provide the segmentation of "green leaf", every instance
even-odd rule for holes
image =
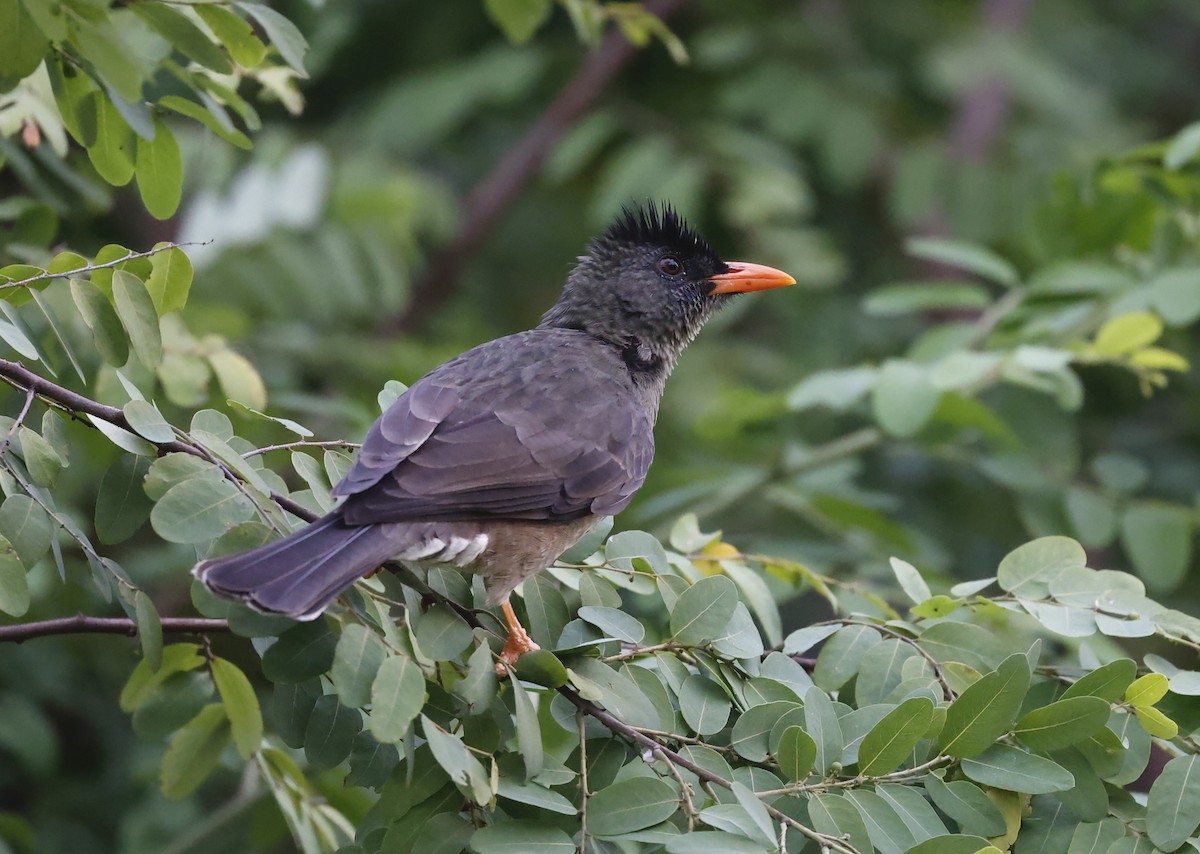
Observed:
[[[461,617],[447,606],[435,605],[418,619],[416,624],[415,635],[417,644],[422,652],[434,661],[446,661],[457,657],[470,644],[473,637],[472,630]]]
[[[559,814],[572,816],[578,814],[576,807],[564,796],[543,786],[532,783],[520,784],[502,777],[497,791],[498,797],[535,807],[539,809]]]
[[[842,627],[826,643],[819,654],[812,676],[814,682],[827,691],[833,691],[839,689],[857,673],[862,663],[874,647],[880,643],[881,637],[879,631],[867,626],[855,625]]]
[[[670,628],[672,637],[681,644],[698,645],[719,637],[731,620],[738,601],[736,585],[726,576],[712,576],[700,580],[686,589],[679,597],[671,611]]]
[[[974,835],[948,834],[940,837],[928,839],[908,849],[904,854],[1001,854],[998,849],[990,845],[987,839]]]
[[[152,668],[149,659],[143,658],[134,669],[120,694],[119,705],[122,710],[129,713],[140,707],[157,687],[173,674],[192,670],[203,665],[206,661],[199,653],[200,646],[194,644],[180,643],[166,646],[163,650],[161,665],[157,668]]]
[[[351,770],[346,779],[347,785],[378,789],[382,787],[399,761],[399,753],[396,747],[390,744],[381,744],[366,732],[361,732],[355,739],[349,760]]]
[[[823,406],[839,411],[846,411],[859,402],[875,385],[879,372],[873,367],[856,367],[852,368],[822,371],[809,376],[792,389],[787,398],[787,407],[795,412],[817,406]]]
[[[852,802],[839,795],[830,793],[813,794],[809,801],[809,813],[813,829],[833,837],[843,837],[847,843],[860,852],[868,852],[873,850],[868,830],[863,818]]]
[[[1183,580],[1191,563],[1193,534],[1195,529],[1191,508],[1157,502],[1136,502],[1127,508],[1121,519],[1121,539],[1136,569],[1152,591],[1164,593],[1174,590]]]
[[[1073,776],[1058,764],[1044,757],[1034,755],[1004,744],[993,744],[989,749],[973,758],[964,758],[961,763],[962,772],[970,779],[984,785],[1027,794],[1044,794],[1067,791],[1074,787],[1075,783]]]
[[[1195,122],[1184,127],[1172,138],[1163,155],[1163,165],[1170,170],[1178,170],[1192,160],[1200,150],[1200,122]]]
[[[909,282],[890,285],[875,289],[861,302],[865,314],[880,316],[893,316],[933,310],[960,309],[981,309],[987,307],[992,300],[986,287],[973,282]]]
[[[122,409],[127,421],[132,429],[148,440],[157,443],[167,443],[175,440],[175,434],[171,426],[158,409],[156,405],[144,400],[131,400]]]
[[[1107,547],[1111,542],[1116,532],[1117,520],[1116,510],[1112,500],[1098,491],[1083,487],[1069,487],[1065,495],[1064,508],[1076,534],[1083,544],[1095,548]]]
[[[518,681],[513,680],[512,684],[518,747],[518,751],[523,759],[527,781],[538,775],[543,770],[544,756],[541,732],[536,708],[528,694]]]
[[[932,592],[916,568],[908,562],[892,557],[890,561],[890,565],[903,591],[916,605],[931,599]]]
[[[346,626],[337,642],[333,664],[329,675],[339,697],[347,706],[360,708],[366,706],[371,700],[371,689],[380,666],[387,656],[387,650],[375,632],[359,624],[353,623]]]
[[[1018,653],[1007,658],[996,671],[986,675],[962,692],[947,710],[946,720],[940,736],[940,751],[956,757],[969,757],[980,753],[992,745],[1002,735],[1008,731],[1020,707],[1028,689],[1030,677],[1029,662],[1024,654]]]
[[[518,659],[515,670],[517,677],[523,680],[549,688],[556,688],[566,684],[569,678],[566,668],[554,653],[547,650],[534,650],[523,655]]]
[[[19,0],[0,0],[0,78],[19,80],[31,74],[37,69],[49,47],[49,41]]]
[[[326,620],[318,619],[311,622],[302,623],[286,631],[262,654],[262,671],[270,681],[278,683],[297,683],[323,674],[331,668],[335,655],[337,638],[329,629]]]
[[[221,74],[229,74],[234,70],[229,60],[209,37],[186,16],[166,5],[143,3],[135,3],[129,9],[146,22],[184,55],[198,63]]]
[[[678,697],[679,708],[687,725],[698,735],[703,736],[713,735],[725,728],[730,714],[731,702],[724,690],[712,680],[701,674],[691,674],[684,683]]]
[[[240,2],[235,4],[257,22],[261,27],[285,61],[303,78],[308,76],[303,64],[304,56],[308,49],[308,45],[302,34],[291,21],[270,7],[258,3]]]
[[[884,364],[875,383],[872,396],[872,404],[875,420],[886,433],[894,437],[905,438],[913,436],[927,423],[937,407],[941,394],[931,383],[926,369],[910,361],[890,360]]]
[[[27,612],[30,602],[30,592],[28,584],[27,573],[14,548],[7,538],[0,536],[0,610],[14,617],[21,617]]]
[[[1157,703],[1166,695],[1169,685],[1168,677],[1159,673],[1148,673],[1131,683],[1125,691],[1124,701],[1135,707],[1150,707]]]
[[[578,617],[598,627],[607,636],[627,643],[636,644],[641,642],[645,635],[645,628],[637,619],[617,609],[599,606],[584,606],[578,609]]]
[[[22,454],[31,479],[37,485],[48,489],[53,486],[63,466],[63,462],[57,450],[42,436],[24,425],[18,429]]]
[[[198,671],[171,674],[158,685],[134,712],[131,721],[134,732],[140,738],[146,740],[161,741],[182,727],[199,713],[213,699],[214,685],[209,673]]]
[[[149,258],[153,269],[144,284],[159,315],[182,309],[186,304],[193,276],[193,269],[189,258],[183,250],[176,247],[171,247],[158,252]],[[157,243],[154,248],[159,249],[170,245],[165,243]]]
[[[380,666],[371,688],[372,708],[369,723],[370,731],[381,743],[388,744],[400,741],[425,703],[426,694],[424,677],[419,667],[410,659],[402,655],[388,657]]]
[[[892,804],[874,792],[864,789],[852,789],[844,792],[844,797],[854,805],[861,814],[867,827],[875,848],[883,854],[901,854],[915,843],[915,838]]]
[[[1163,271],[1153,278],[1149,286],[1152,305],[1169,326],[1188,326],[1200,316],[1200,269],[1195,266],[1188,266]]]
[[[736,721],[731,734],[730,745],[738,755],[752,762],[762,762],[768,757],[769,737],[774,726],[786,713],[802,708],[800,703],[788,701],[770,701],[747,709]]]
[[[1029,712],[1018,721],[1013,732],[1029,749],[1041,751],[1054,750],[1090,737],[1106,725],[1110,712],[1110,703],[1098,697],[1086,696],[1078,696],[1058,701]]]
[[[486,642],[480,642],[467,661],[467,671],[463,678],[452,686],[452,693],[466,704],[466,715],[479,715],[490,709],[496,696],[498,682],[491,651]]]
[[[254,34],[252,27],[245,20],[226,8],[210,4],[201,4],[195,7],[196,11],[228,51],[235,62],[244,68],[251,69],[260,65],[266,55],[266,47]]]
[[[783,774],[792,782],[801,782],[812,772],[816,758],[816,745],[812,738],[799,726],[793,725],[784,729],[776,749],[776,759]]]
[[[552,8],[551,0],[484,0],[484,7],[489,17],[502,29],[509,41],[515,44],[521,44],[529,40],[548,18]]]
[[[318,698],[312,710],[304,736],[304,753],[312,770],[322,770],[335,767],[348,757],[355,739],[362,729],[362,717],[360,713],[341,704],[336,695],[328,694]]]
[[[1137,665],[1132,659],[1117,659],[1086,674],[1065,690],[1062,699],[1084,696],[1095,696],[1111,704],[1119,701],[1136,676]]]
[[[243,150],[251,150],[253,145],[249,137],[234,127],[232,122],[217,102],[209,98],[207,107],[177,95],[163,95],[158,102],[158,106],[194,119],[199,122],[223,140]]]
[[[913,238],[906,241],[905,248],[910,255],[972,272],[982,277],[1010,287],[1019,284],[1019,273],[1013,265],[987,248],[969,242],[935,238]]]
[[[576,845],[564,831],[539,821],[525,821],[517,820],[480,828],[471,836],[470,849],[478,854],[575,854]]]
[[[958,780],[947,783],[931,773],[924,778],[924,786],[936,806],[959,824],[960,828],[972,830],[989,837],[1003,835],[1006,830],[1005,818],[984,792],[974,783],[964,780]]]
[[[823,690],[815,686],[808,689],[804,696],[804,728],[814,741],[816,747],[815,768],[821,774],[828,773],[832,764],[840,759],[845,742],[833,702]]]
[[[285,744],[295,749],[302,748],[309,720],[317,698],[321,695],[319,682],[315,679],[310,681],[294,684],[277,684],[270,702],[269,711],[273,727]]]
[[[489,802],[493,793],[487,776],[480,762],[474,757],[460,738],[443,730],[426,716],[421,715],[422,729],[434,758],[454,783],[480,803]]]
[[[85,323],[91,331],[97,349],[106,362],[118,367],[125,364],[129,355],[126,333],[117,313],[102,291],[95,284],[79,278],[70,278],[71,294],[77,308]]]
[[[198,456],[184,452],[172,452],[146,464],[150,466],[144,478],[144,492],[153,501],[159,500],[174,486],[192,478],[218,480],[224,477],[219,467]]]
[[[1171,739],[1178,735],[1179,729],[1177,724],[1158,709],[1148,706],[1140,707],[1133,708],[1138,720],[1142,726],[1151,736],[1164,739]]]
[[[14,494],[5,499],[0,508],[0,533],[12,546],[26,569],[32,569],[49,550],[54,530],[50,517],[31,497],[21,494]]]
[[[235,484],[227,480],[212,480],[192,478],[172,486],[155,505],[150,515],[151,524],[157,534],[167,541],[186,544],[206,542],[215,538],[254,515],[254,504]]]
[[[230,723],[234,743],[243,759],[249,759],[261,747],[263,735],[263,723],[259,702],[252,686],[242,670],[227,660],[217,657],[211,663],[212,675],[225,708],[225,713]]]
[[[160,668],[163,662],[163,637],[161,621],[153,603],[144,591],[139,590],[134,597],[135,615],[138,637],[142,648],[143,656],[152,671]]]
[[[172,132],[162,121],[154,119],[155,134],[149,141],[138,136],[135,155],[135,174],[137,186],[144,205],[150,214],[160,220],[167,220],[177,211],[181,199],[183,179],[183,163],[179,147]],[[135,4],[134,8],[167,8],[164,6],[155,7],[148,4]]]
[[[1193,755],[1175,756],[1169,761],[1151,787],[1147,801],[1146,828],[1148,834],[1157,847],[1164,851],[1174,851],[1193,835],[1200,823],[1200,757]]]
[[[1118,357],[1126,355],[1151,344],[1161,336],[1163,329],[1162,321],[1155,315],[1148,312],[1133,312],[1108,320],[1097,333],[1092,348],[1099,356]]]
[[[659,823],[671,817],[679,807],[679,796],[673,787],[659,778],[645,777],[635,777],[615,783],[596,792],[588,801],[588,831],[600,837],[614,836],[639,830]]]
[[[249,360],[232,350],[224,349],[208,354],[207,359],[226,397],[253,409],[264,409],[267,404],[266,390],[260,375]]]
[[[1106,854],[1114,843],[1124,838],[1125,829],[1121,820],[1113,817],[1108,817],[1098,822],[1080,823],[1073,833],[1067,854]]]
[[[997,574],[998,583],[1004,590],[1024,598],[1036,599],[1049,597],[1049,585],[1059,575],[1069,568],[1086,566],[1087,556],[1081,545],[1070,538],[1059,536],[1048,536],[1026,543],[1008,554],[1001,562]]]
[[[212,704],[207,706],[173,736],[163,759],[160,779],[163,795],[171,799],[180,799],[192,793],[216,767],[222,751],[230,739],[229,723],[220,704]]]
[[[895,770],[909,755],[928,730],[932,722],[934,711],[933,703],[927,697],[914,697],[902,703],[890,712],[865,736],[859,749],[858,758],[861,774],[874,776]]]
[[[127,332],[134,351],[143,365],[154,371],[162,362],[163,348],[158,313],[151,297],[142,281],[131,273],[121,270],[115,270],[112,279],[113,294],[117,313]]]
[[[88,158],[102,178],[110,184],[119,187],[128,184],[134,174],[136,139],[134,132],[108,97],[101,94],[94,98],[96,136],[94,144],[87,147]]]

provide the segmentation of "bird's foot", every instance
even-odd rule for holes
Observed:
[[[534,642],[523,628],[518,626],[516,630],[511,630],[504,647],[500,654],[500,660],[496,665],[496,674],[502,678],[506,676],[510,668],[515,667],[516,663],[520,656],[528,652],[540,649],[539,645]]]

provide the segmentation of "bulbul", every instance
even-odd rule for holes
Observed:
[[[192,572],[216,594],[244,601],[257,610],[304,620],[316,618],[342,591],[386,561],[455,567],[482,575],[491,601],[501,606],[510,632],[500,657],[509,664],[536,646],[518,621],[508,599],[520,582],[547,567],[603,517],[621,512],[643,484],[654,454],[653,428],[666,381],[682,351],[709,318],[735,294],[795,284],[791,275],[763,265],[725,261],[668,206],[650,205],[627,209],[602,235],[593,240],[569,276],[561,295],[536,328],[490,341],[449,360],[415,382],[371,427],[351,469],[333,491],[345,501],[308,527],[249,552],[203,561]]]

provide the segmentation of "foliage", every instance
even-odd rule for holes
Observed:
[[[933,4],[818,4],[792,19],[770,5],[691,10],[674,33],[640,5],[579,0],[485,0],[488,30],[455,10],[426,7],[405,51],[358,48],[418,13],[363,4],[286,7],[289,18],[260,4],[0,0],[0,179],[18,190],[0,204],[0,378],[14,388],[0,432],[0,612],[30,622],[0,626],[0,641],[79,629],[136,631],[140,658],[112,654],[111,640],[43,639],[0,655],[0,787],[16,809],[0,815],[0,850],[240,850],[497,852],[642,851],[1165,851],[1198,849],[1196,603],[1190,584],[1195,534],[1194,326],[1199,318],[1200,103],[1175,71],[1192,46],[1162,33],[1196,13],[1061,4],[1072,26],[1041,10],[1012,33]],[[623,200],[667,195],[725,245],[793,271],[811,290],[764,313],[739,305],[687,354],[665,402],[654,480],[615,533],[606,526],[521,590],[518,609],[541,647],[500,681],[492,668],[502,625],[472,578],[403,568],[364,580],[323,618],[299,625],[221,601],[182,581],[196,558],[248,548],[322,513],[354,449],[351,437],[412,378],[463,346],[530,321],[587,233]],[[555,145],[526,201],[514,202],[465,275],[431,292],[418,273],[464,215],[457,198],[548,101],[562,65],[613,27],[645,50],[631,75]],[[986,143],[942,134],[950,108],[966,116],[998,84],[1012,125]],[[434,300],[428,340],[370,331]],[[184,200],[175,243],[139,214],[168,218]],[[119,614],[115,623],[44,621],[74,611]],[[309,74],[310,119],[299,126],[297,81]],[[248,96],[283,104],[258,115]],[[135,180],[141,201],[112,190]]]

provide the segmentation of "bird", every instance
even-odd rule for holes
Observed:
[[[307,527],[249,551],[199,562],[192,573],[215,594],[244,602],[257,611],[304,620],[315,619],[348,587],[386,562],[454,567],[482,575],[490,604],[499,605],[509,630],[496,667],[500,675],[524,653],[538,648],[513,611],[509,596],[525,579],[545,569],[603,518],[621,513],[645,481],[655,450],[653,431],[666,382],[682,352],[713,314],[738,294],[795,284],[794,278],[779,269],[747,262],[726,262],[668,203],[625,206],[612,224],[591,242],[567,278],[560,296],[535,328],[486,342],[434,368],[402,393],[370,428],[354,462],[333,491],[341,503]]]

